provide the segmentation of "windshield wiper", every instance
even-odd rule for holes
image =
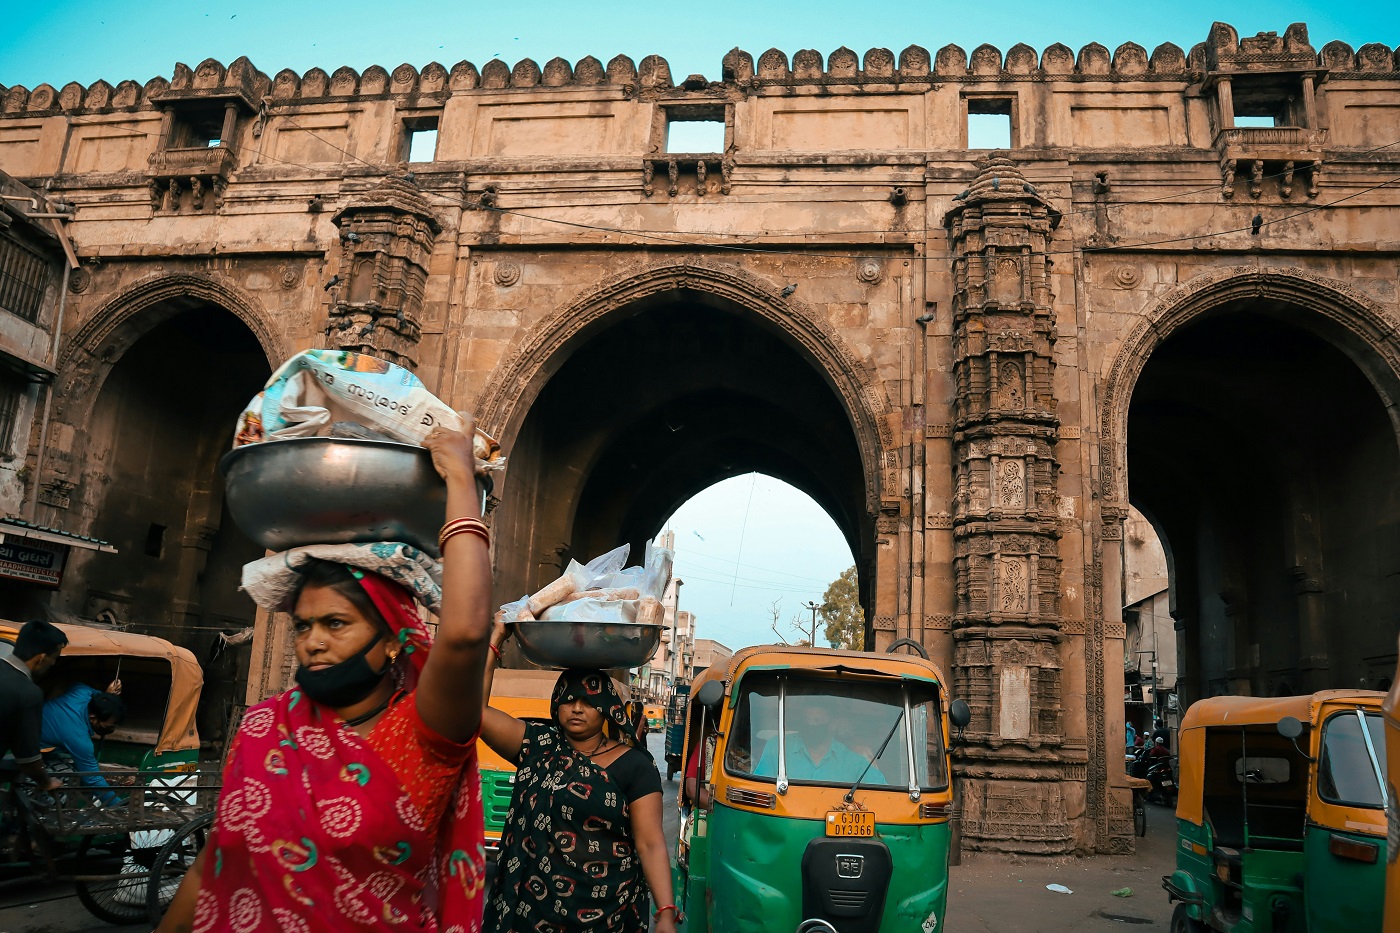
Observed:
[[[851,803],[855,793],[859,788],[864,778],[876,760],[881,757],[903,718],[904,710],[900,709],[889,731],[875,753],[869,760],[865,768],[857,779],[855,783],[842,798],[847,803]]]

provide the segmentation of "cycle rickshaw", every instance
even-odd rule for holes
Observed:
[[[139,922],[162,912],[201,845],[212,818],[220,786],[216,761],[201,769],[195,716],[204,677],[191,652],[158,637],[95,627],[60,625],[69,640],[56,666],[39,683],[50,699],[78,683],[102,690],[119,678],[128,716],[116,731],[100,740],[97,751],[101,772],[118,801],[104,805],[105,792],[83,782],[94,775],[71,770],[56,751],[46,754],[46,768],[62,785],[49,794],[22,778],[12,778],[0,804],[0,888],[31,885],[38,881],[73,881],[80,902],[97,918],[115,924]],[[0,620],[0,651],[11,651],[20,625]]]

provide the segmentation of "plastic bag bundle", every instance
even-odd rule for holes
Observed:
[[[412,372],[387,361],[353,351],[307,350],[291,358],[273,373],[264,388],[241,413],[233,446],[301,437],[340,437],[390,441],[420,445],[435,426],[461,430],[462,417],[430,392]],[[505,460],[496,441],[478,430],[473,443],[479,469],[503,470]]]
[[[584,564],[572,560],[561,576],[532,595],[501,606],[506,621],[588,622],[603,623],[621,622],[658,625],[664,617],[660,601],[670,580],[674,556],[672,550],[648,544],[643,566],[624,567],[631,548],[625,544]]]

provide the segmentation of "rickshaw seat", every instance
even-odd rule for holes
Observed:
[[[1231,796],[1220,796],[1203,798],[1205,818],[1211,827],[1214,841],[1218,848],[1233,848],[1242,847],[1245,841],[1243,805],[1239,798]]]

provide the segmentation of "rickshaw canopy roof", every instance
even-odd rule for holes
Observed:
[[[198,749],[200,742],[196,725],[196,712],[203,684],[203,671],[191,651],[156,636],[83,626],[57,624],[69,640],[63,651],[63,657],[125,657],[163,660],[169,663],[171,672],[171,686],[164,719],[154,751],[159,754]],[[8,621],[0,621],[0,639],[13,643],[21,625]]]
[[[1384,697],[1381,692],[1358,690],[1327,690],[1308,695],[1281,697],[1218,696],[1202,700],[1191,705],[1181,723],[1181,730],[1226,726],[1273,725],[1285,717],[1292,716],[1306,724],[1314,724],[1324,706],[1337,703],[1354,703],[1379,706]]]
[[[737,679],[750,670],[795,670],[826,674],[849,674],[900,678],[935,683],[942,687],[946,682],[939,668],[929,660],[909,654],[887,654],[831,648],[777,645],[761,645],[742,649],[721,665],[710,667],[692,682],[692,697],[708,680],[719,680],[732,687]],[[735,701],[731,694],[730,703]]]

